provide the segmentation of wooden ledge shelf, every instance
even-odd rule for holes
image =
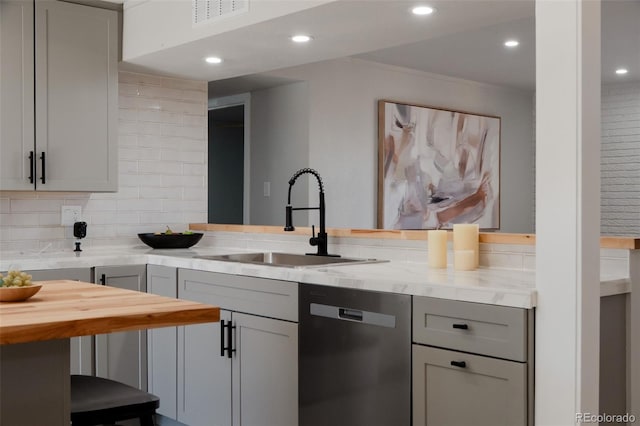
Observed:
[[[427,230],[401,230],[367,229],[327,228],[328,236],[339,237],[408,240],[427,240]],[[311,227],[296,227],[295,231],[285,232],[282,226],[252,225],[206,224],[190,224],[189,229],[196,231],[207,231],[253,233],[307,235],[311,235]],[[480,243],[524,245],[535,245],[535,234],[526,234],[491,232],[480,232]],[[601,248],[624,249],[635,250],[640,249],[640,238],[620,236],[602,236],[601,241]]]

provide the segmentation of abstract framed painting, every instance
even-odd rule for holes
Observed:
[[[451,229],[455,223],[478,223],[481,229],[500,229],[500,141],[501,119],[497,117],[396,102],[387,100],[379,100],[378,107],[379,158],[378,165],[378,229]]]

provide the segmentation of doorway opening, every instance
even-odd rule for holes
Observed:
[[[246,101],[236,105],[222,105],[209,109],[208,114],[208,223],[233,224],[241,224],[248,223],[249,211],[247,186],[249,173],[248,130],[245,126],[248,106]]]

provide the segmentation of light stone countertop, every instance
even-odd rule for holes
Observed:
[[[150,264],[223,273],[375,291],[389,292],[532,309],[537,305],[537,293],[535,289],[535,273],[531,271],[493,268],[480,268],[474,271],[455,271],[450,264],[447,269],[430,270],[425,262],[407,262],[397,261],[349,265],[345,264],[326,267],[312,267],[296,268],[196,259],[192,256],[238,253],[242,251],[237,250],[205,247],[173,250],[153,250],[145,246],[86,249],[78,258],[72,251],[23,254],[4,254],[0,262],[0,271],[11,269],[31,270],[141,264]],[[628,277],[601,276],[601,297],[630,292],[631,287]]]

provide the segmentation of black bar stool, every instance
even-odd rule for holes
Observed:
[[[118,421],[139,418],[141,426],[154,426],[154,414],[159,405],[159,398],[146,392],[119,382],[103,378],[83,375],[71,375],[71,426],[113,425]]]

